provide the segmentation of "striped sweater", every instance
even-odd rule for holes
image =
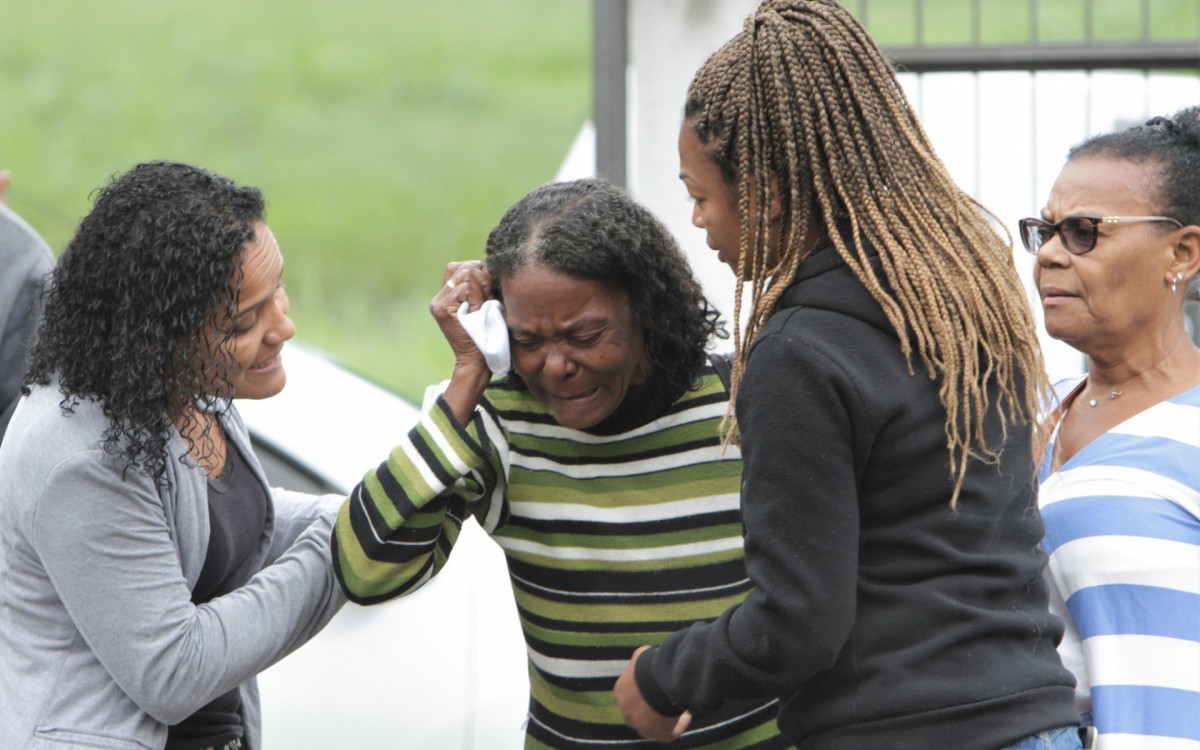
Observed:
[[[1200,750],[1200,387],[1196,387],[1133,416],[1090,443],[1051,474],[1049,459],[1043,466],[1039,499],[1045,524],[1053,607],[1056,603],[1069,624],[1059,651],[1079,680],[1079,707],[1092,712],[1104,750]]]
[[[417,588],[443,567],[467,515],[473,515],[505,552],[528,652],[531,693],[526,748],[657,748],[628,729],[610,693],[635,647],[660,643],[666,636],[695,622],[713,619],[744,597],[751,585],[744,570],[739,499],[741,460],[736,448],[723,449],[718,431],[729,397],[712,369],[705,369],[700,388],[684,393],[657,418],[616,435],[562,428],[527,391],[493,382],[470,424],[463,429],[440,398],[382,466],[367,475],[341,510],[335,532],[334,564],[349,598],[360,603],[379,602]],[[677,748],[780,748],[788,744],[777,733],[775,700],[730,704],[695,720]]]

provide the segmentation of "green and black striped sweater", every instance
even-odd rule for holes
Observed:
[[[466,516],[471,514],[504,550],[527,646],[532,694],[525,748],[658,748],[627,728],[610,692],[635,648],[656,643],[697,621],[711,620],[744,597],[751,585],[744,571],[739,495],[742,462],[736,447],[723,448],[718,430],[728,402],[725,387],[711,368],[705,369],[699,389],[687,391],[653,420],[611,435],[560,427],[527,391],[497,381],[489,386],[471,424],[462,429],[440,397],[383,465],[366,476],[340,511],[334,537],[335,568],[350,599],[373,604],[403,594],[424,583],[444,565]],[[788,744],[776,733],[776,701],[729,704],[696,719],[674,748],[782,748]]]

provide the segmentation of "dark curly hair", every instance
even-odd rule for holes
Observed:
[[[489,235],[486,245],[486,262],[498,299],[503,299],[503,280],[528,264],[539,264],[571,277],[606,282],[626,292],[637,319],[643,327],[647,356],[663,378],[662,389],[679,394],[693,387],[704,364],[706,348],[711,338],[726,336],[717,310],[708,302],[672,235],[651,213],[618,188],[598,178],[548,184],[529,193],[510,208]]]
[[[1158,203],[1161,214],[1176,219],[1184,225],[1200,225],[1200,105],[1182,109],[1171,117],[1153,117],[1143,124],[1121,131],[1094,136],[1071,148],[1068,154],[1068,161],[1094,156],[1107,157],[1160,168],[1157,184],[1158,195],[1151,197]],[[1200,299],[1200,274],[1190,281],[1188,297]]]
[[[161,161],[139,164],[98,190],[93,208],[81,222],[57,264],[46,293],[44,312],[23,384],[26,394],[32,384],[46,385],[57,379],[67,414],[83,399],[96,399],[110,422],[100,443],[105,451],[124,460],[126,467],[163,482],[167,457],[165,447],[176,426],[185,437],[197,423],[197,399],[230,395],[232,358],[222,345],[229,339],[241,281],[240,258],[254,235],[253,223],[264,216],[264,201],[258,188],[237,186],[227,178],[188,164]],[[188,439],[193,453],[198,447]]]

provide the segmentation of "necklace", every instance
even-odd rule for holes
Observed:
[[[1123,391],[1119,390],[1114,390],[1109,393],[1108,400],[1115,400],[1122,395]],[[1088,400],[1089,407],[1096,407],[1098,403],[1098,399],[1092,395]]]

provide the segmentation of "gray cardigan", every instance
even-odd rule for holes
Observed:
[[[189,597],[205,559],[209,533],[205,471],[177,460],[187,451],[178,433],[170,440],[166,490],[135,471],[126,472],[97,446],[107,421],[96,402],[82,401],[71,416],[62,415],[59,389],[53,385],[37,388],[19,403],[0,450],[0,749],[100,748],[159,750],[166,743],[167,729],[235,685],[241,688],[249,745],[260,749],[260,717],[255,675],[314,636],[345,602],[329,563],[330,529],[341,498],[311,496],[272,489],[273,507],[260,548],[261,570],[242,588],[197,607]],[[239,415],[232,408],[222,424],[266,487],[266,481]]]

